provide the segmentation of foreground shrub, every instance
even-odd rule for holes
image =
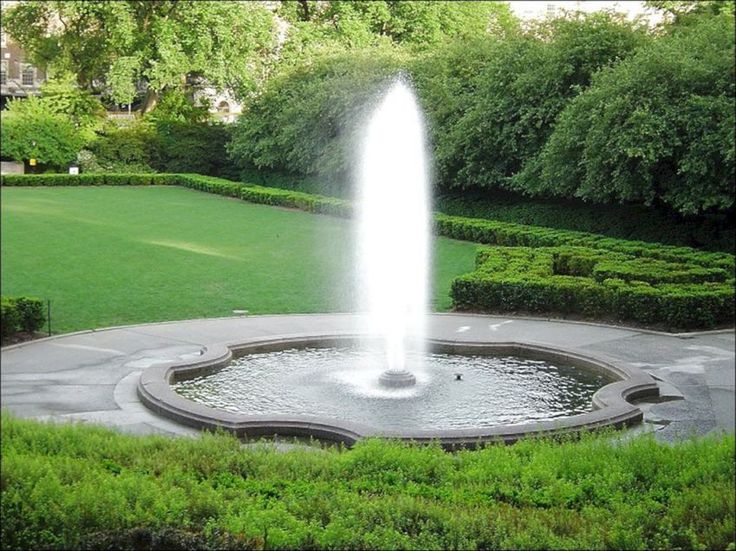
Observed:
[[[2,328],[2,337],[6,337],[21,331],[30,332],[34,332],[41,328],[45,322],[44,304],[41,299],[29,297],[14,297],[2,296],[1,303],[0,327]]]
[[[453,283],[451,292],[454,306],[461,310],[544,312],[571,314],[665,326],[670,329],[706,328],[734,322],[734,275],[721,268],[708,268],[694,264],[673,263],[595,249],[570,247],[500,247],[481,250],[478,254],[476,271],[457,278]]]
[[[285,452],[262,447],[244,448],[231,436],[203,436],[200,440],[126,436],[100,427],[49,425],[2,415],[2,489],[0,534],[6,549],[152,548],[155,542],[170,549],[193,545],[199,548],[291,549],[400,548],[410,549],[489,548],[691,548],[726,549],[733,541],[734,436],[730,435],[661,445],[648,436],[623,443],[596,436],[562,443],[541,440],[449,454],[434,446],[424,447],[379,440],[360,442],[352,451],[301,449]]]

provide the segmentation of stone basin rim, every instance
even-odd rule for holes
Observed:
[[[410,430],[380,430],[365,424],[307,415],[249,415],[212,408],[185,398],[174,391],[169,383],[181,379],[211,373],[228,365],[233,358],[248,354],[299,348],[343,345],[375,337],[350,333],[326,335],[272,336],[247,339],[236,343],[220,344],[203,347],[201,355],[195,358],[153,366],[143,371],[137,384],[137,394],[144,405],[156,413],[185,425],[204,430],[224,430],[240,437],[289,437],[312,438],[345,444],[349,447],[365,437],[383,437],[424,443],[437,442],[446,449],[473,448],[486,443],[512,443],[522,438],[533,436],[574,434],[606,427],[621,428],[641,422],[644,413],[629,400],[659,395],[659,388],[654,378],[635,367],[566,349],[528,342],[461,342],[438,339],[427,339],[431,351],[459,354],[511,355],[531,359],[543,359],[593,371],[611,380],[593,395],[593,411],[558,419],[511,425],[497,425],[467,429]]]

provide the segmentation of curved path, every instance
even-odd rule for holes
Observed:
[[[253,316],[181,321],[120,327],[63,335],[3,348],[0,353],[1,406],[18,416],[58,421],[73,420],[100,423],[137,434],[154,433],[196,435],[197,431],[154,414],[142,405],[136,394],[138,378],[144,369],[200,355],[202,348],[218,344],[234,344],[245,338],[281,335],[290,337],[349,334],[353,325],[350,314]],[[657,438],[666,441],[717,431],[734,432],[734,330],[672,335],[636,329],[556,320],[459,314],[436,314],[431,316],[429,337],[448,341],[469,342],[522,342],[559,347],[640,368],[659,380],[661,400],[639,404],[645,415],[645,427],[656,431]]]

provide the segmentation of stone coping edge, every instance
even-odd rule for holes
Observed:
[[[81,330],[73,332],[56,334],[15,344],[0,347],[0,351],[8,351],[25,347],[31,345],[67,337],[117,330],[134,329],[139,329],[151,326],[230,320],[234,321],[245,318],[278,318],[299,316],[303,317],[328,315],[333,316],[352,316],[360,314],[348,312],[331,312],[327,313],[258,314],[236,315],[202,318],[148,322]],[[551,318],[528,316],[494,314],[471,312],[452,311],[454,312],[431,312],[431,316],[458,316],[500,318],[513,320],[545,322],[564,324],[573,324],[628,331],[646,334],[683,339],[689,339],[709,335],[730,334],[736,332],[736,326],[732,327],[708,330],[674,333],[623,325],[617,325],[581,320],[570,320],[562,318]]]
[[[365,437],[382,437],[424,443],[439,442],[444,449],[473,448],[489,443],[511,443],[526,437],[568,435],[609,427],[620,428],[642,422],[643,412],[628,400],[659,395],[659,389],[655,380],[639,369],[629,365],[621,365],[566,350],[534,344],[513,342],[497,343],[430,340],[430,348],[441,353],[514,355],[534,359],[544,359],[594,371],[613,381],[597,391],[593,397],[593,411],[559,419],[514,425],[500,425],[467,429],[380,431],[372,427],[348,421],[328,419],[304,415],[248,415],[212,408],[189,400],[176,393],[169,384],[174,381],[210,373],[227,366],[234,356],[303,347],[319,347],[348,344],[361,338],[359,335],[337,335],[305,336],[285,338],[256,338],[228,346],[218,345],[207,347],[201,356],[191,361],[149,367],[141,374],[137,387],[137,393],[143,404],[156,413],[186,425],[203,430],[224,430],[240,437],[287,437],[314,438],[351,446]]]

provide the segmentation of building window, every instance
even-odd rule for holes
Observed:
[[[550,17],[554,17],[556,12],[556,7],[554,4],[548,3],[546,7],[547,16]]]
[[[23,86],[33,86],[35,78],[35,68],[31,65],[25,65],[22,71],[22,78],[21,82]]]
[[[3,60],[0,64],[0,85],[4,85],[3,86],[7,84],[7,75],[8,65],[7,61]]]
[[[229,103],[225,101],[221,101],[218,105],[217,109],[219,113],[228,113],[230,112],[230,108]]]

